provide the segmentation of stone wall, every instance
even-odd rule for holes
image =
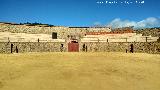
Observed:
[[[114,43],[100,42],[95,43],[95,42],[93,43],[89,42],[91,43],[86,42],[88,43],[79,43],[80,44],[79,46],[80,52],[83,52],[83,44],[85,44],[87,47],[87,52],[126,52],[126,48],[129,53],[130,49],[130,45],[133,44],[134,48],[134,52],[147,53],[153,53],[160,54],[160,42],[145,42],[137,43],[139,42],[133,43],[129,43],[125,42],[117,43],[118,42]],[[14,54],[16,52],[15,49],[16,51],[16,46],[18,47],[18,51],[19,53],[32,52],[61,52],[61,50],[60,48],[62,43],[64,45],[63,50],[63,52],[67,52],[68,51],[67,48],[67,43],[63,43],[57,42],[58,43],[52,42],[16,42],[10,43],[4,42],[0,42],[0,53],[11,53],[11,44],[13,44],[13,50]]]
[[[64,52],[68,49],[65,47],[67,47],[65,43],[60,43],[61,42],[54,43],[56,42],[52,43],[54,42],[14,42],[10,43],[4,42],[0,42],[0,53],[11,53],[11,44],[13,44],[13,53],[17,52],[16,51],[16,45],[18,49],[19,54],[20,53],[29,52],[59,52],[61,51],[60,46],[61,48],[61,44],[65,45],[64,46],[63,50]]]
[[[126,49],[129,53],[130,49],[130,45],[133,44],[134,48],[134,52],[147,53],[155,53],[160,54],[160,43],[156,42],[136,42],[132,43],[126,42],[108,42],[110,43],[104,42],[96,42],[98,43],[92,42],[88,42],[86,43],[81,43],[80,46],[80,48],[81,46],[80,51],[83,51],[83,44],[85,44],[86,47],[87,45],[87,52],[126,52]]]
[[[144,29],[139,29],[134,31],[138,34],[142,34],[143,36],[147,36],[151,35],[153,37],[160,37],[160,28],[148,28]]]
[[[17,33],[36,34],[49,34],[51,38],[52,32],[57,32],[58,36],[58,39],[63,39],[68,40],[68,35],[72,35],[77,36],[80,38],[88,32],[93,31],[99,30],[106,31],[106,32],[109,31],[109,28],[83,28],[57,27],[48,27],[32,26],[20,25],[16,25],[0,23],[0,32],[8,32]],[[160,43],[156,42],[136,42],[132,43],[126,42],[81,42],[79,48],[81,52],[83,44],[86,44],[87,48],[87,51],[90,52],[94,51],[96,52],[100,51],[111,52],[126,52],[126,48],[129,51],[131,43],[132,44],[134,45],[134,50],[135,52],[154,53],[160,53]],[[66,42],[26,42],[24,41],[20,42],[0,42],[0,53],[10,53],[11,51],[11,44],[13,44],[14,45],[13,50],[14,53],[16,45],[18,48],[19,53],[28,52],[59,52],[61,51],[60,48],[61,44],[64,44],[64,49],[63,51],[67,51],[67,47],[68,47]],[[7,38],[8,40],[8,37],[4,37]],[[158,31],[159,33],[159,28]]]
[[[66,36],[71,35],[69,36],[73,35],[77,37],[81,37],[85,35],[86,33],[87,32],[92,31],[90,32],[94,31],[98,31],[100,30],[108,32],[112,30],[111,29],[107,27],[105,28],[90,28],[84,27],[80,28],[72,27],[74,28],[59,26],[46,27],[42,26],[35,26],[19,25],[14,25],[10,24],[0,23],[0,32],[8,32],[17,33],[21,33],[36,34],[47,34],[52,35],[52,32],[56,32],[57,34],[58,39],[65,39],[69,38]]]

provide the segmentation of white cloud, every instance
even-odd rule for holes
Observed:
[[[119,18],[117,18],[113,20],[108,24],[106,25],[108,26],[112,26],[114,28],[119,28],[123,27],[134,26],[134,28],[139,28],[154,27],[160,27],[160,18],[150,17],[148,18],[147,18],[143,20],[137,22],[135,21],[126,20],[122,20]]]

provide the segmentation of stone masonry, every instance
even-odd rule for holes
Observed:
[[[110,39],[107,41],[106,39],[106,42],[88,42],[90,41],[85,42],[81,41],[83,36],[84,38],[87,31],[88,32],[109,32],[112,30],[108,27],[104,28],[91,28],[85,27],[81,28],[71,27],[64,27],[54,26],[50,27],[38,26],[32,26],[20,25],[16,25],[10,24],[0,23],[0,33],[5,32],[9,32],[8,36],[2,35],[4,34],[0,34],[0,53],[11,53],[11,45],[13,45],[13,53],[17,52],[16,51],[16,46],[17,48],[19,53],[32,52],[67,52],[68,50],[69,37],[75,37],[76,40],[77,38],[79,45],[79,51],[82,52],[83,52],[83,45],[87,46],[87,52],[125,52],[130,51],[130,45],[133,44],[134,48],[134,52],[147,53],[153,53],[160,54],[160,42],[155,42],[157,41],[151,42],[126,42],[126,40],[123,42],[108,42]],[[52,39],[51,36],[54,31],[55,33],[56,31],[58,40],[44,41],[41,39],[46,39],[50,40],[48,38]],[[34,40],[33,42],[31,41],[27,41],[27,35],[29,40]],[[13,35],[11,39],[7,37],[11,35]],[[36,37],[41,37],[39,42],[37,39],[39,39]],[[18,40],[14,40],[17,39],[18,37]],[[24,37],[25,39],[25,40],[23,39]]]

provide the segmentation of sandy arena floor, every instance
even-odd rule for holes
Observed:
[[[160,90],[160,55],[152,54],[134,53],[136,54],[117,53],[113,53],[106,53],[35,53],[13,54],[0,54],[0,90]]]

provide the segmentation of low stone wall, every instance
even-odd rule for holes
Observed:
[[[97,43],[93,42],[88,42],[86,43],[79,43],[79,48],[81,53],[82,52],[84,51],[83,46],[83,44],[85,44],[86,47],[87,45],[87,52],[126,52],[126,49],[128,53],[130,50],[130,45],[133,44],[134,48],[134,52],[147,53],[160,54],[160,42],[137,42],[133,43],[123,42],[119,43],[115,42],[101,42]],[[30,52],[61,52],[61,51],[65,52],[69,51],[67,50],[68,46],[67,43],[56,42],[12,42],[6,43],[8,42],[0,42],[0,53],[11,53],[11,44],[13,44],[13,53],[17,52],[16,51],[16,45],[19,53]],[[62,43],[64,47],[62,48],[60,48],[61,46]]]
[[[19,54],[20,53],[29,52],[60,52],[61,50],[60,48],[62,43],[64,46],[63,51],[64,51],[68,50],[64,47],[67,47],[65,43],[55,42],[57,43],[53,42],[14,42],[10,43],[4,42],[0,42],[0,53],[11,53],[11,44],[13,44],[13,53],[17,52],[16,51],[16,45],[18,49]]]
[[[97,43],[94,42],[90,43],[86,42],[88,43],[82,43],[80,44],[80,48],[81,46],[80,51],[83,51],[83,44],[85,44],[86,47],[87,45],[87,52],[126,52],[127,49],[127,52],[131,52],[130,51],[131,46],[129,45],[133,44],[134,50],[134,52],[147,53],[155,53],[160,54],[160,43],[156,42],[133,42],[135,43],[123,42],[119,43],[115,42],[116,43],[112,42],[108,42],[110,43],[104,42],[105,43],[101,42]]]

